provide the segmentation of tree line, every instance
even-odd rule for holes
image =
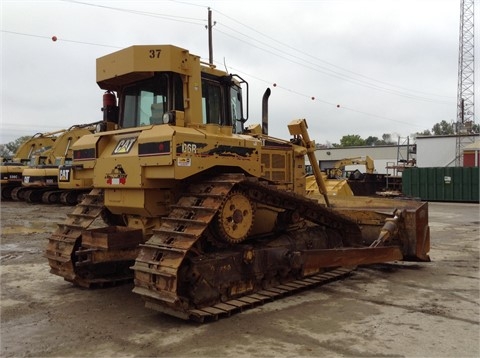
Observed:
[[[422,132],[417,132],[418,135],[452,135],[458,132],[457,128],[456,127],[456,123],[450,123],[444,120],[440,121],[442,122],[437,123],[433,126],[431,130],[427,129]],[[469,132],[472,133],[480,133],[480,125],[478,124],[473,124]]]
[[[329,147],[340,148],[355,146],[368,146],[387,145],[396,144],[396,142],[392,140],[392,135],[387,133],[383,134],[381,139],[374,136],[370,136],[365,139],[359,135],[353,134],[345,135],[340,139],[340,143],[334,143],[328,144]],[[421,132],[417,132],[414,136],[419,135],[427,136],[434,135],[453,135],[459,132],[456,127],[456,123],[450,123],[444,120],[440,121],[442,122],[435,123],[431,129],[427,129]],[[480,133],[480,124],[473,124],[468,131],[469,134],[473,134]]]

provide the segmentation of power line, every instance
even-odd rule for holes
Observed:
[[[320,99],[315,96],[306,94],[290,88],[279,85],[271,81],[266,80],[258,77],[258,76],[248,73],[240,69],[237,69],[233,67],[229,67],[232,69],[249,77],[268,84],[273,84],[276,88],[284,90],[302,97],[306,98],[332,106],[372,117],[414,126],[421,128],[424,128],[415,124],[398,120],[358,110],[334,103]],[[77,40],[59,39],[58,41],[68,42],[73,43],[106,47],[121,49],[123,47],[100,44],[86,42]],[[32,37],[37,38],[47,39],[51,40],[52,38],[48,36],[36,35],[3,30],[1,32],[24,36]],[[217,61],[213,61],[219,65],[223,65]]]
[[[263,45],[279,51],[282,55],[276,54],[256,46],[255,47],[277,56],[288,60],[285,56],[290,56],[318,67],[323,70],[316,69],[294,61],[290,61],[296,64],[333,77],[358,85],[415,100],[448,104],[452,104],[446,101],[436,100],[402,92],[394,89],[397,88],[406,91],[418,93],[430,96],[446,98],[452,98],[454,97],[429,93],[406,88],[369,77],[359,73],[346,69],[314,56],[306,52],[293,47],[253,28],[220,11],[215,10],[215,12],[236,23],[264,37],[303,55],[307,56],[315,60],[342,71],[363,78],[386,85],[393,88],[387,88],[358,79],[350,78],[346,75],[341,73],[308,61],[298,56],[295,56],[250,36],[244,34],[224,24],[221,25],[231,30]],[[154,13],[150,12],[125,9],[73,0],[63,0],[63,1],[77,4],[91,6],[113,10],[154,17],[199,25],[206,23],[205,19]],[[171,0],[172,2],[185,5],[206,8],[206,6],[191,3],[184,1],[179,1]],[[221,32],[225,35],[253,46],[253,45],[227,33]]]
[[[329,102],[307,94],[273,83],[273,85],[276,88],[281,89],[299,96],[307,98],[312,100],[318,102],[332,106],[337,108],[342,109],[375,118],[389,121],[416,127],[424,129],[425,128],[414,123],[399,120],[359,110],[335,103]],[[237,71],[242,74],[249,77],[257,80],[271,85],[272,82],[258,77],[254,75],[245,72],[239,69],[233,68],[235,67],[230,67],[230,69]],[[215,61],[215,63],[220,64],[219,62]]]
[[[279,54],[269,51],[225,32],[215,29],[218,32],[254,47],[276,56],[287,60],[298,65],[326,75],[364,87],[414,100],[433,102],[450,105],[452,102],[437,100],[403,92],[393,89],[384,87],[358,79],[353,78],[341,73],[308,61],[298,56],[293,55],[259,40],[238,31],[224,24],[220,24],[226,28],[249,39],[280,52]],[[408,89],[371,78],[330,63],[301,50],[295,48],[242,23],[220,11],[215,10],[217,13],[238,24],[279,44],[315,60],[348,73],[376,82],[392,87],[394,87],[409,91],[438,97],[449,98],[449,97]],[[115,7],[89,3],[73,0],[62,0],[65,2],[108,9],[110,10],[126,12],[134,14],[155,17],[173,21],[177,21],[199,25],[198,21],[202,24],[206,22],[204,19],[154,13],[150,12],[119,8]],[[195,6],[205,8],[205,6],[190,3],[183,1],[171,1],[173,2],[190,6]],[[289,56],[298,60],[306,62],[308,65],[290,59],[285,56]],[[311,66],[320,67],[315,68]]]
[[[264,48],[257,46],[239,38],[218,29],[215,29],[215,31],[224,35],[235,39],[238,41],[243,42],[251,46],[273,55],[279,57],[303,67],[326,75],[335,78],[357,85],[368,88],[396,95],[414,100],[438,103],[442,104],[451,105],[452,102],[443,101],[412,95],[383,87],[363,81],[358,80],[353,78],[349,78],[342,74],[338,72],[333,71],[323,68],[328,71],[326,71],[313,67],[314,66],[322,67],[316,64],[310,62],[306,64],[287,58],[285,53],[281,54],[276,53]],[[305,61],[299,57],[289,54],[287,55],[296,58],[300,60]],[[279,51],[278,49],[275,50]]]
[[[133,14],[152,17],[165,19],[166,20],[174,21],[199,25],[205,25],[206,20],[199,18],[195,18],[156,13],[151,12],[120,8],[110,6],[95,4],[72,0],[62,0],[64,2],[95,7],[111,10],[130,13]]]
[[[343,78],[344,74],[326,68],[297,56],[289,54],[280,49],[241,33],[241,35],[266,47],[267,48],[263,48],[254,44],[217,29],[215,30],[220,33],[246,43],[278,57],[280,57],[306,68],[359,85],[360,80],[352,78]],[[142,11],[123,9],[71,0],[62,0],[65,2],[108,9],[111,10],[121,11],[143,16],[149,16],[168,20],[184,22],[199,25],[196,21],[205,22],[206,20],[195,18],[168,15]],[[299,53],[306,55],[318,61],[340,69],[347,72],[381,83],[385,83],[339,67],[317,58],[305,52],[296,49],[256,30],[246,25],[242,25],[275,42],[292,49]],[[338,105],[295,90],[290,88],[277,85],[277,88],[287,91],[306,98],[313,99],[319,102],[333,106],[338,106]],[[417,125],[389,118],[343,106],[340,108],[350,111],[373,117],[410,125]],[[118,49],[123,47],[72,40],[64,39],[59,39],[59,41],[114,48]],[[382,91],[392,94],[394,90],[383,88],[374,84],[363,82],[362,86]],[[52,38],[49,36],[43,36],[10,31],[4,30],[0,30],[3,32],[18,35],[48,39]],[[429,102],[444,103],[443,102],[411,95],[394,93],[409,98],[419,100],[425,100]],[[272,83],[249,74],[248,76],[262,81],[268,83]],[[232,28],[222,24],[223,26],[231,31],[239,32]],[[241,24],[241,23],[220,12],[217,12],[230,19]],[[298,61],[287,58],[287,55],[297,59]],[[177,1],[173,2],[191,5],[185,2]],[[270,48],[280,53],[278,53],[267,49]],[[304,60],[307,64],[299,62]],[[326,70],[322,72],[319,68]],[[204,8],[204,6],[194,5]]]
[[[391,87],[395,87],[404,90],[437,97],[449,98],[453,98],[453,97],[424,92],[406,88],[373,78],[344,68],[321,59],[306,52],[293,47],[289,45],[259,31],[217,10],[214,11],[234,22],[239,24],[244,27],[268,39],[273,41],[294,51],[307,56],[315,60],[340,70],[363,78],[383,84]],[[247,35],[241,34],[255,41],[261,42],[259,40]],[[222,25],[238,33],[239,32],[223,24]],[[266,43],[262,42],[261,43],[270,47],[272,47]]]
[[[52,40],[54,41],[58,41],[88,45],[113,48],[120,49],[123,47],[95,43],[73,40],[58,38],[54,35],[55,39],[53,40],[52,36],[39,35],[17,32],[5,30],[0,30],[1,32],[6,33],[12,34],[29,37],[39,38]]]

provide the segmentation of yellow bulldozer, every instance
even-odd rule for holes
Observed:
[[[73,146],[73,167],[76,179],[92,179],[94,188],[50,237],[45,254],[53,274],[82,287],[103,286],[134,279],[134,292],[144,298],[147,307],[183,319],[201,321],[213,320],[346,275],[357,265],[402,260],[429,261],[428,203],[374,199],[342,200],[328,196],[318,165],[312,165],[319,189],[318,198],[306,197],[305,154],[316,164],[314,143],[308,136],[306,119],[293,120],[288,126],[291,138],[281,139],[268,136],[268,89],[264,96],[264,118],[262,124],[245,125],[248,115],[248,85],[240,76],[220,71],[185,49],[170,45],[144,45],[130,47],[97,59],[97,82],[108,98],[103,107],[104,119],[102,131],[81,137]],[[91,224],[101,216],[108,225],[103,227]]]

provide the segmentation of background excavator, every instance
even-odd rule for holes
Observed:
[[[97,59],[97,82],[108,98],[104,103],[104,121],[102,131],[81,137],[72,147],[75,178],[92,180],[94,188],[72,212],[51,236],[45,253],[52,273],[81,287],[94,287],[119,283],[134,278],[134,292],[143,297],[147,307],[184,319],[202,321],[216,319],[297,291],[317,285],[345,275],[356,265],[402,260],[429,261],[428,203],[352,197],[347,201],[329,197],[314,155],[315,145],[308,135],[306,119],[293,120],[288,127],[291,137],[285,140],[268,136],[268,89],[264,96],[264,123],[246,126],[248,103],[248,85],[242,78],[219,70],[184,49],[169,45],[145,45],[129,47]],[[319,189],[317,197],[306,196],[305,154],[309,157]],[[92,225],[101,216],[108,226],[100,227]]]
[[[374,165],[374,161],[371,157],[367,156],[366,157],[346,158],[340,160],[336,162],[333,168],[329,168],[322,172],[323,177],[328,194],[332,196],[344,197],[353,196],[376,196],[386,188],[386,175],[376,173]],[[318,194],[318,188],[317,181],[313,175],[306,176],[307,195],[314,195]],[[365,170],[362,172],[358,169],[351,171],[346,170],[346,166],[351,165],[360,165],[365,165]]]
[[[387,186],[386,175],[377,173],[375,169],[374,160],[368,156],[363,157],[346,158],[336,162],[334,168],[330,169],[326,169],[328,180],[346,180],[353,194],[357,196],[376,196],[380,193],[385,190]],[[365,170],[361,171],[357,169],[349,171],[345,167],[349,165],[365,165]]]
[[[56,135],[63,132],[62,130],[58,131],[47,133],[37,133],[20,145],[16,152],[11,160],[2,161],[0,165],[1,181],[1,196],[2,200],[8,200],[12,199],[12,191],[14,188],[21,187],[22,181],[22,170],[28,167],[33,157],[40,159],[40,158],[45,156],[52,147],[57,138]]]
[[[72,161],[72,144],[84,135],[90,134],[94,131],[96,123],[91,124],[75,125],[62,132],[56,139],[49,151],[38,157],[33,155],[30,165],[24,168],[22,172],[22,186],[14,189],[12,192],[12,197],[17,200],[25,200],[29,202],[59,203],[62,197],[69,193],[77,197],[81,191],[88,191],[91,187],[79,188],[72,188],[60,189],[58,183],[60,172],[59,166],[67,164]]]
[[[334,167],[326,170],[327,176],[329,179],[334,178],[345,178],[345,167],[349,165],[365,165],[365,173],[373,174],[375,171],[374,160],[368,156],[363,157],[345,158],[340,160],[335,163]]]

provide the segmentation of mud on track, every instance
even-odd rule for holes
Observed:
[[[291,296],[219,321],[202,325],[183,321],[146,309],[140,297],[132,293],[133,284],[97,290],[80,289],[50,274],[47,260],[42,256],[49,236],[72,208],[61,206],[35,205],[22,202],[1,202],[1,236],[0,249],[1,299],[0,356],[5,357],[114,357],[152,356],[183,357],[221,357],[230,356],[289,357],[293,356],[358,357],[384,356],[407,357],[480,357],[479,227],[480,223],[479,204],[430,203],[430,221],[432,242],[431,263],[393,263],[359,268],[349,278]]]

